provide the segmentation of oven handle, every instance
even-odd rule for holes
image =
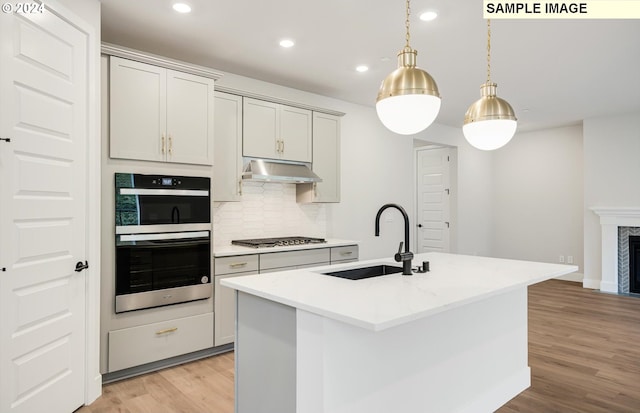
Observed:
[[[195,232],[162,233],[142,234],[126,234],[120,235],[120,241],[141,241],[164,240],[182,239],[191,238],[198,238],[209,239],[209,231],[197,231]]]
[[[134,188],[119,188],[119,195],[144,195],[177,196],[198,196],[209,197],[209,190],[191,190],[169,189],[156,189]]]

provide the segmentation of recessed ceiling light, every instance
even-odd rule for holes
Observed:
[[[357,71],[361,73],[365,72],[369,70],[369,67],[365,65],[360,65],[356,67],[356,71]]]
[[[295,42],[294,44],[293,40],[288,39],[284,39],[279,42],[280,46],[285,48],[289,48],[293,46],[294,46]]]
[[[438,15],[437,12],[433,11],[428,11],[423,13],[419,16],[420,20],[425,21],[432,21],[436,19]]]
[[[180,13],[187,13],[191,12],[191,7],[188,5],[184,3],[174,3],[172,7],[173,7],[174,10]]]

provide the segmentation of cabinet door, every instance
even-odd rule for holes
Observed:
[[[312,168],[315,173],[322,178],[322,182],[310,184],[300,184],[296,185],[297,197],[297,202],[307,203],[312,202],[340,202],[340,118],[332,115],[314,112],[313,115],[313,155]]]
[[[340,118],[335,116],[314,112],[313,119],[313,157],[312,168],[315,173],[324,180],[316,184],[314,194],[315,202],[340,202]]]
[[[280,133],[281,147],[280,158],[293,161],[312,162],[312,111],[281,105],[280,108]]]
[[[257,274],[257,270],[253,272],[248,272],[216,276],[214,278],[214,346],[218,346],[234,342],[235,338],[235,324],[236,302],[236,290],[223,286],[219,283],[222,279],[239,276]]]
[[[249,157],[266,158],[279,159],[279,105],[274,103],[248,98],[243,98],[243,155]]]
[[[213,165],[214,108],[214,80],[184,73],[167,70],[167,161],[179,163]]]
[[[166,125],[166,70],[154,66],[111,56],[110,64],[110,157],[115,158],[134,159],[156,161],[161,161],[165,159],[162,138],[166,139],[165,133]]]
[[[218,202],[231,201],[239,201],[241,193],[242,151],[242,97],[215,91],[214,141],[215,150],[214,157],[213,190],[213,200]]]

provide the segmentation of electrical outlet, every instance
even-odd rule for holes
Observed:
[[[567,255],[567,263],[569,264],[573,264],[573,256],[569,255],[568,257]]]
[[[565,259],[563,255],[560,255],[559,258],[559,263],[564,263],[565,261]]]

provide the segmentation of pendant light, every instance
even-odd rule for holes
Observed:
[[[396,133],[406,135],[415,134],[427,128],[435,119],[440,109],[441,101],[436,83],[430,75],[416,66],[417,51],[411,48],[409,44],[410,38],[409,24],[410,6],[410,1],[406,0],[406,45],[398,54],[398,68],[387,76],[381,83],[376,102],[376,109],[379,119],[387,128]]]
[[[492,150],[500,148],[509,142],[514,135],[517,127],[517,120],[513,109],[507,101],[496,96],[497,84],[490,81],[490,62],[491,40],[490,19],[487,19],[487,82],[480,87],[481,93],[481,98],[470,106],[465,115],[463,129],[463,133],[467,141],[473,146],[482,150]]]

